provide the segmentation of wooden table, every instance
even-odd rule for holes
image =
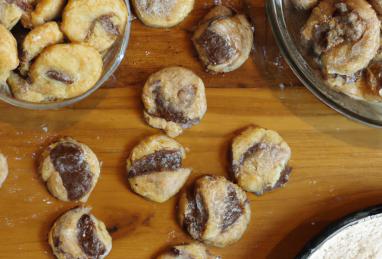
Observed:
[[[27,111],[0,104],[0,150],[7,155],[10,166],[10,175],[0,193],[0,258],[53,258],[47,242],[47,233],[55,218],[77,204],[60,202],[49,194],[36,171],[36,156],[42,146],[55,136],[71,136],[89,145],[103,162],[102,175],[87,204],[94,208],[93,212],[113,230],[113,248],[109,258],[151,258],[170,245],[191,240],[178,225],[175,219],[176,196],[162,205],[148,201],[131,192],[124,178],[126,157],[133,146],[144,137],[160,132],[147,126],[142,118],[141,87],[150,73],[168,65],[182,65],[192,69],[203,78],[207,86],[208,112],[200,125],[186,131],[178,140],[190,150],[185,163],[194,169],[188,184],[195,178],[207,172],[227,176],[227,159],[228,143],[238,129],[253,124],[276,130],[287,140],[293,151],[292,165],[294,169],[289,183],[286,187],[259,197],[248,193],[253,213],[250,225],[242,240],[227,248],[210,250],[227,258],[293,258],[306,242],[332,221],[352,211],[382,202],[382,131],[364,126],[348,120],[322,104],[297,82],[285,65],[277,52],[264,16],[264,4],[262,0],[253,0],[251,12],[256,22],[256,48],[252,58],[237,71],[224,75],[210,75],[204,72],[195,56],[190,40],[190,30],[212,5],[212,1],[199,1],[191,16],[179,26],[170,30],[147,29],[138,20],[134,20],[130,45],[123,63],[108,84],[87,99],[71,107],[55,111]]]

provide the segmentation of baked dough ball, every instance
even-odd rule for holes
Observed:
[[[112,239],[107,230],[104,223],[90,213],[91,209],[86,207],[78,207],[68,211],[57,219],[50,231],[48,237],[50,245],[56,258],[61,259],[69,259],[73,258],[78,259],[101,259],[106,257],[110,253],[112,246]]]
[[[59,17],[66,2],[65,0],[34,0],[35,4],[34,8],[23,15],[21,21],[23,26],[27,28],[37,27],[35,26],[41,25],[49,21],[51,21]]]
[[[303,10],[308,10],[312,8],[317,5],[318,1],[319,0],[292,0],[293,5],[298,9]]]
[[[219,256],[215,256],[209,253],[209,252],[203,244],[199,243],[193,243],[189,244],[181,245],[171,247],[170,249],[161,255],[156,258],[159,259],[188,259],[192,258],[197,259],[218,259],[222,258]]]
[[[189,191],[182,194],[179,203],[179,219],[181,224],[194,239],[201,241],[209,245],[223,247],[231,244],[239,240],[247,228],[250,220],[250,205],[245,192],[238,186],[227,180],[223,177],[217,176],[208,176],[208,175],[197,179],[192,187]]]
[[[199,77],[190,70],[180,67],[170,67],[161,70],[151,75],[146,82],[143,91],[142,99],[144,106],[144,117],[147,123],[152,127],[162,129],[171,137],[175,137],[181,134],[183,130],[199,123],[207,109],[204,83]]]
[[[29,32],[24,39],[22,43],[22,54],[20,60],[21,60],[19,68],[20,73],[24,76],[26,76],[29,70],[30,64],[31,61],[42,52],[43,49],[51,45],[58,43],[63,42],[63,35],[59,28],[58,24],[55,22],[49,22],[42,25],[38,26]]]
[[[1,188],[6,179],[8,175],[8,166],[6,157],[2,154],[0,152],[0,188]]]
[[[282,186],[287,182],[292,169],[287,165],[291,155],[291,151],[288,145],[277,132],[261,128],[249,127],[239,135],[235,137],[232,143],[232,167],[233,175],[240,186],[245,190],[260,195],[266,192]]]
[[[92,47],[80,44],[58,44],[47,47],[43,50],[30,67],[29,76],[29,80],[25,80],[13,72],[8,80],[10,86],[15,97],[18,99],[31,102],[49,102],[76,97],[84,93],[94,86],[101,76],[103,64],[101,55]]]
[[[360,70],[364,69],[374,57],[377,53],[380,43],[380,23],[375,12],[366,0],[344,0],[340,1],[334,0],[322,0],[317,7],[314,8],[310,17],[302,30],[302,37],[304,41],[311,45],[321,64],[325,75],[337,75],[352,76]]]
[[[164,202],[176,194],[182,187],[191,173],[191,169],[182,167],[183,160],[186,156],[185,151],[181,144],[170,138],[164,135],[155,135],[145,139],[136,146],[132,151],[127,161],[127,174],[128,180],[133,191],[150,200],[158,202]]]
[[[178,24],[184,20],[188,14],[192,11],[194,4],[194,0],[133,0],[132,2],[136,13],[139,18],[145,25],[153,27],[165,28],[172,27]]]
[[[1,24],[0,25],[0,80],[0,84],[4,83],[7,79],[9,77],[10,71],[16,69],[19,63],[17,45],[17,43],[15,39],[11,33]]]
[[[25,12],[31,10],[32,6],[31,1],[25,0],[0,0],[0,24],[4,25],[8,30],[11,30],[18,22],[21,18],[24,13]]]
[[[192,39],[200,59],[208,71],[220,73],[229,72],[237,69],[247,60],[251,51],[253,44],[253,32],[250,24],[245,16],[240,14],[233,14],[232,10],[224,6],[219,5],[213,8],[210,12],[203,20],[195,32]]]
[[[50,145],[42,154],[39,167],[39,171],[51,194],[58,199],[64,201],[77,201],[86,202],[97,182],[100,174],[100,164],[96,156],[90,148],[84,144],[78,142],[71,138],[64,138]]]
[[[61,28],[70,41],[79,43],[82,42],[94,47],[100,52],[103,53],[114,43],[118,36],[123,34],[127,21],[127,9],[125,3],[121,0],[69,0],[67,5],[64,10],[62,18],[62,23]]]

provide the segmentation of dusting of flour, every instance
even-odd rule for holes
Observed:
[[[321,247],[310,256],[309,259],[378,259],[382,258],[382,216],[377,217],[368,217],[360,221],[356,224],[348,227],[325,242]]]

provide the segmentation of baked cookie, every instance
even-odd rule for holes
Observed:
[[[100,174],[100,164],[96,156],[90,148],[84,144],[78,142],[71,138],[64,138],[52,144],[42,153],[39,166],[39,172],[48,189],[51,194],[58,199],[64,201],[77,201],[86,202],[97,182]]]
[[[253,31],[250,24],[245,16],[240,14],[234,14],[232,10],[224,6],[218,5],[211,10],[203,20],[195,32],[192,39],[200,59],[208,71],[212,72],[223,73],[235,70],[241,66],[248,58],[253,45]]]
[[[55,22],[49,22],[42,25],[36,27],[27,34],[22,43],[22,54],[21,54],[19,70],[22,75],[26,76],[29,70],[30,62],[41,53],[43,49],[51,45],[63,42],[63,35],[59,28],[58,24]]]
[[[250,205],[245,192],[237,185],[220,176],[208,176],[208,175],[197,179],[192,187],[189,191],[182,194],[179,203],[179,217],[180,223],[194,239],[201,241],[209,245],[223,247],[231,244],[239,240],[247,228],[250,220]]]
[[[59,100],[72,98],[83,94],[95,85],[101,76],[103,64],[101,55],[92,47],[80,44],[57,44],[45,48],[34,61],[30,68],[28,80],[25,80],[15,73],[10,74],[8,81],[14,96],[18,99],[31,102],[51,102]]]
[[[265,192],[270,191],[276,188],[283,186],[288,180],[292,168],[287,165],[291,155],[291,151],[288,145],[277,132],[261,128],[249,127],[233,140],[231,149],[232,153],[232,169],[233,175],[237,182],[244,190],[255,193],[257,195],[261,195]]]
[[[158,202],[164,202],[176,194],[182,187],[191,173],[191,169],[182,167],[183,160],[186,156],[185,151],[181,144],[170,138],[164,135],[155,135],[147,138],[134,147],[127,161],[127,174],[128,180],[133,191],[150,200]]]
[[[22,25],[26,28],[30,28],[38,26],[55,19],[61,14],[62,10],[65,6],[66,0],[34,0],[34,6],[32,10],[28,11],[23,15],[21,19]]]
[[[106,257],[110,253],[112,246],[112,239],[107,230],[104,223],[90,213],[91,209],[86,207],[78,207],[68,211],[56,220],[48,235],[49,243],[56,258],[61,259],[101,259]]]
[[[184,20],[188,14],[192,11],[194,4],[194,0],[133,0],[132,3],[134,7],[136,13],[139,18],[145,25],[153,27],[162,28],[167,28],[172,27],[178,24]]]
[[[78,43],[82,42],[94,47],[100,52],[103,53],[114,43],[118,36],[123,34],[127,21],[127,17],[128,15],[125,3],[121,0],[69,0],[68,3],[63,12],[61,28],[70,41]]]
[[[0,84],[4,83],[7,79],[9,77],[10,71],[16,69],[19,63],[17,45],[17,43],[15,39],[11,33],[1,24],[0,25],[0,80]]]
[[[24,13],[25,12],[29,11],[33,8],[32,7],[31,1],[25,0],[0,0],[0,24],[4,25],[8,30],[11,30],[19,21]]]
[[[215,256],[209,253],[209,252],[203,244],[199,243],[192,243],[190,244],[180,245],[171,247],[169,250],[157,257],[157,259],[188,259],[192,258],[199,259],[218,259],[222,258],[219,256]]]
[[[8,166],[6,157],[2,154],[0,152],[0,188],[1,188],[6,179],[8,175]]]
[[[147,123],[152,127],[162,129],[171,137],[175,137],[181,134],[183,130],[199,123],[207,109],[205,93],[205,88],[202,80],[190,70],[180,67],[170,67],[161,70],[151,75],[144,85],[142,98],[144,106],[144,117]]]
[[[323,73],[328,77],[335,75],[352,76],[359,71],[365,68],[377,53],[380,45],[380,23],[376,13],[366,0],[322,0],[317,7],[314,8],[310,17],[302,30],[302,40],[312,47],[313,51],[318,58],[320,65],[322,65]]]

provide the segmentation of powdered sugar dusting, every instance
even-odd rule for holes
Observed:
[[[309,259],[377,259],[382,258],[382,216],[367,217],[356,224],[348,227],[324,243]]]
[[[169,16],[177,1],[178,0],[136,0],[137,4],[141,10],[150,15],[155,16]]]

